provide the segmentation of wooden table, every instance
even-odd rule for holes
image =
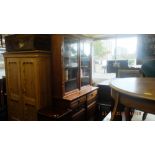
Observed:
[[[115,104],[112,113],[111,120],[114,120],[115,115],[116,116],[118,104],[122,104],[126,107],[128,107],[143,111],[147,113],[150,113],[155,114],[155,78],[119,78],[112,80],[110,83],[111,90],[111,94],[115,101]]]

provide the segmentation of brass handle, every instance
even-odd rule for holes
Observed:
[[[12,99],[9,99],[13,102],[18,102],[18,100],[10,98]]]
[[[25,103],[24,103],[26,107],[34,107],[36,106],[31,104]]]
[[[25,45],[24,42],[19,42],[18,46],[19,44],[19,48],[25,47],[23,46]]]

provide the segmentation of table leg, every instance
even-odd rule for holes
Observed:
[[[147,116],[147,113],[145,111],[142,118],[143,122],[146,118]]]
[[[116,113],[117,111],[117,109],[119,101],[119,93],[116,93],[115,103],[114,106],[111,117],[111,121],[113,121]]]
[[[127,121],[131,121],[132,116],[131,115],[131,108],[127,107],[126,106],[124,110],[125,112],[125,120]]]

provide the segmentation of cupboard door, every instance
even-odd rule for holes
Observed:
[[[17,121],[23,120],[23,106],[19,100],[17,99],[12,99],[12,98],[8,100],[8,120],[12,120]]]
[[[22,59],[21,60],[21,83],[22,95],[24,107],[24,120],[32,120],[36,119],[35,114],[32,113],[36,111],[36,109],[35,111],[37,104],[37,94],[36,96],[37,90],[37,82],[39,77],[37,77],[37,69],[36,64],[37,62],[35,58],[24,58]],[[33,119],[32,117],[33,115]]]
[[[78,89],[79,85],[78,87],[78,81],[79,77],[78,79],[79,65],[78,60],[79,56],[78,55],[79,45],[79,41],[76,39],[71,38],[67,37],[64,37],[64,46],[63,50],[64,66],[63,64],[64,68],[64,81],[65,89],[65,93],[71,91],[75,89]]]
[[[91,42],[89,41],[81,41],[80,44],[80,54],[81,66],[80,71],[81,83],[81,87],[83,86],[90,85],[91,83]]]
[[[24,120],[27,121],[33,121],[37,120],[37,109],[35,105],[32,105],[28,103],[24,103]]]
[[[20,77],[20,62],[18,58],[7,58],[6,61],[6,74],[8,94],[8,114],[9,120],[22,120],[23,118],[23,106],[21,102],[21,93],[20,88],[21,90]]]

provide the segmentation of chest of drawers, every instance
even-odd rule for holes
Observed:
[[[64,101],[63,104],[66,103],[68,109],[69,107],[72,111],[71,120],[80,120],[78,121],[85,120],[91,120],[95,119],[96,113],[96,108],[97,108],[96,104],[98,88],[96,87],[92,87],[84,91],[79,92],[81,93],[73,94],[70,96],[65,97],[63,101]]]

